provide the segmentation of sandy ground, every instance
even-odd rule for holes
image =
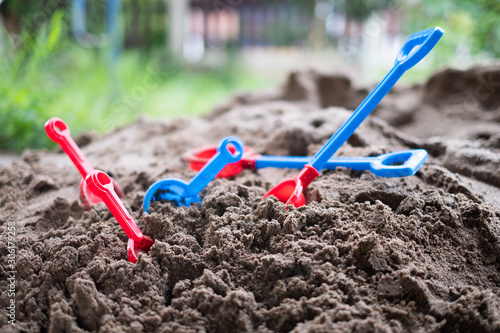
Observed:
[[[62,151],[27,151],[9,167],[0,167],[0,215],[2,238],[7,239],[9,221],[16,226],[16,327],[7,324],[8,288],[8,242],[0,243],[1,264],[0,269],[0,324],[4,332],[86,332],[241,332],[422,331],[431,332],[500,331],[500,130],[500,67],[482,67],[465,71],[443,70],[419,86],[395,88],[336,155],[341,156],[372,156],[401,149],[425,148],[431,157],[415,176],[404,178],[381,178],[364,171],[353,171],[343,168],[325,172],[309,186],[306,206],[296,209],[261,195],[281,180],[295,175],[298,171],[270,169],[255,171],[247,170],[233,179],[216,179],[202,193],[202,206],[177,207],[167,202],[156,202],[148,215],[141,208],[145,191],[155,181],[168,176],[188,180],[195,174],[180,158],[185,151],[218,142],[225,135],[236,135],[259,153],[289,155],[313,155],[367,94],[367,89],[355,88],[347,77],[314,72],[293,73],[281,88],[258,94],[239,94],[204,118],[155,121],[142,120],[102,137],[84,135],[77,139],[91,164],[111,174],[125,190],[124,202],[145,234],[156,240],[149,256],[141,255],[136,265],[126,261],[126,236],[103,204],[84,212],[79,199],[79,174]]]
[[[0,166],[2,166],[6,167],[11,166],[15,158],[18,157],[17,155],[7,152],[0,151]]]

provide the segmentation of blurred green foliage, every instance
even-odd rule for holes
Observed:
[[[25,148],[41,148],[55,145],[46,137],[43,126],[45,121],[52,117],[60,117],[66,121],[75,135],[82,131],[108,132],[133,121],[140,114],[156,117],[196,116],[207,112],[216,104],[224,100],[236,91],[255,89],[272,83],[253,75],[239,70],[236,61],[223,69],[192,68],[175,61],[163,50],[144,52],[129,50],[123,52],[116,66],[116,73],[110,72],[109,59],[106,49],[87,49],[75,43],[68,32],[67,12],[59,10],[33,34],[21,32],[21,42],[7,39],[0,60],[0,124],[0,149],[19,151]]]
[[[436,52],[440,57],[448,59],[455,55],[459,47],[469,48],[472,54],[478,54],[482,53],[492,57],[500,57],[500,1],[496,0],[444,0],[440,1],[430,0],[422,0],[418,1],[406,1],[401,7],[406,16],[403,25],[407,33],[420,30],[424,27],[441,26],[446,32],[446,37],[437,45]]]
[[[273,45],[278,46],[282,46],[299,45],[304,44],[308,37],[310,32],[310,27],[306,25],[294,25],[289,22],[278,22],[272,26],[267,29],[266,34],[267,40]]]
[[[38,148],[54,145],[46,137],[43,127],[44,121],[57,115],[67,121],[74,135],[81,131],[106,132],[131,122],[140,114],[156,117],[173,117],[181,115],[200,115],[238,90],[248,90],[274,84],[254,74],[241,71],[232,50],[229,57],[234,60],[222,69],[193,68],[180,63],[169,57],[165,50],[164,34],[151,35],[154,41],[149,44],[159,47],[143,47],[142,51],[125,50],[117,62],[115,72],[109,64],[107,49],[87,49],[75,43],[69,33],[69,9],[67,0],[6,0],[0,8],[11,34],[3,34],[0,52],[0,124],[0,148],[19,151],[27,147]],[[481,54],[500,57],[500,1],[486,0],[407,0],[399,2],[387,0],[334,1],[336,12],[344,10],[351,19],[362,21],[377,11],[385,8],[402,12],[402,24],[406,34],[434,26],[440,26],[447,32],[433,54],[435,64],[448,63],[465,49],[464,53]],[[295,22],[278,23],[266,36],[274,44],[280,46],[303,43],[310,31],[307,25],[290,28]],[[102,31],[104,0],[89,1],[93,14],[87,18],[92,31]],[[291,0],[303,14],[314,15],[314,1]],[[409,81],[420,80],[436,67],[428,66],[425,73],[414,70],[406,76]],[[162,15],[155,24],[161,29]],[[10,40],[11,36],[16,36],[16,41]],[[148,34],[140,32],[139,37]]]
[[[345,12],[348,17],[357,21],[363,21],[367,19],[375,12],[386,8],[394,5],[392,0],[345,0]]]

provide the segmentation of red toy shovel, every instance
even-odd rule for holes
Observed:
[[[143,235],[141,231],[123,204],[114,190],[112,179],[105,173],[98,170],[94,170],[85,178],[85,182],[90,190],[104,202],[112,214],[118,222],[126,234],[129,239],[127,247],[128,257],[129,261],[134,263],[138,261],[138,252],[150,253],[149,252],[154,243],[154,240],[147,236]]]
[[[270,196],[274,196],[284,203],[293,205],[299,207],[306,203],[303,191],[319,174],[333,154],[340,148],[373,110],[399,79],[406,71],[415,65],[431,51],[443,34],[443,30],[438,27],[434,28],[412,34],[407,40],[399,52],[392,69],[358,107],[351,116],[320,150],[295,178],[287,180],[277,185],[264,195],[264,198]]]
[[[100,198],[89,191],[84,180],[86,176],[94,170],[77,145],[70,135],[70,131],[69,128],[64,121],[58,118],[52,118],[45,123],[45,130],[50,139],[59,144],[64,151],[72,161],[82,176],[83,178],[80,184],[80,189],[83,207],[87,210],[91,210],[91,204],[96,204],[102,201]],[[123,192],[119,185],[112,179],[112,182],[117,193],[120,198],[124,196]]]

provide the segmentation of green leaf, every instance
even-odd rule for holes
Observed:
[[[50,52],[53,50],[58,43],[60,39],[62,34],[63,18],[63,11],[59,10],[55,12],[50,21],[50,29],[49,34],[47,40],[47,51]]]

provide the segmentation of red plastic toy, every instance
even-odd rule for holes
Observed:
[[[255,169],[255,161],[260,155],[255,154],[253,149],[245,146],[242,158],[239,162],[231,163],[227,164],[225,168],[218,173],[216,177],[223,178],[236,176],[246,168]],[[183,155],[183,159],[188,163],[193,171],[200,171],[205,165],[217,152],[217,146],[213,145],[214,146],[207,146],[197,150],[188,152]],[[236,149],[232,146],[228,146],[228,148],[233,154]]]
[[[70,135],[70,131],[69,128],[64,121],[58,118],[52,118],[45,123],[45,130],[49,138],[60,145],[63,150],[72,161],[82,176],[82,180],[80,184],[80,189],[83,207],[87,210],[91,210],[91,204],[96,204],[102,202],[100,198],[88,190],[84,180],[87,175],[94,171],[94,169],[85,157],[75,142]],[[124,196],[123,191],[113,178],[112,182],[117,193],[120,198]]]
[[[112,214],[118,222],[126,234],[129,239],[127,247],[128,256],[128,260],[133,263],[137,263],[139,251],[148,254],[154,242],[154,240],[147,236],[143,235],[141,231],[125,207],[115,191],[114,188],[112,179],[105,173],[99,170],[94,170],[85,177],[85,182],[90,190],[104,202]]]
[[[393,67],[390,71],[358,107],[345,123],[338,129],[308,164],[307,163],[296,177],[286,180],[275,186],[264,195],[263,198],[274,196],[279,200],[288,205],[292,204],[296,207],[304,206],[306,202],[303,191],[315,178],[319,176],[320,172],[328,161],[333,155],[348,139],[364,120],[374,109],[404,73],[415,65],[431,51],[443,34],[443,30],[436,26],[435,28],[422,31],[412,34],[407,40],[401,49],[397,56]]]

